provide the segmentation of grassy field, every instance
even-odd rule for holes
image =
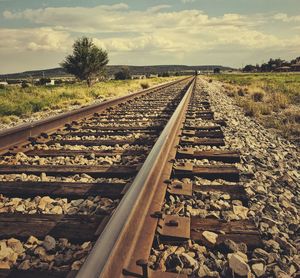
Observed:
[[[0,89],[0,123],[8,124],[20,118],[28,117],[36,112],[59,109],[62,109],[71,105],[87,105],[97,99],[102,100],[123,95],[132,92],[139,90],[143,87],[151,86],[176,79],[176,77],[171,77],[169,78],[155,78],[144,80],[131,80],[121,81],[113,80],[105,82],[101,82],[96,84],[90,88],[83,84],[66,85],[49,87],[36,87],[22,88],[15,86]]]
[[[222,74],[213,76],[213,78],[225,83],[224,87],[228,96],[235,98],[236,101],[239,106],[243,107],[247,116],[256,117],[263,124],[267,127],[276,129],[283,135],[290,139],[294,139],[299,140],[300,130],[300,73],[259,73],[255,74]]]

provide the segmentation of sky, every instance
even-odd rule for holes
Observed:
[[[74,40],[83,36],[93,38],[95,44],[109,52],[110,64],[147,65],[182,64],[187,65],[206,65],[211,64],[235,67],[241,67],[249,63],[255,64],[265,62],[272,58],[280,58],[288,60],[300,56],[300,0],[151,0],[115,0],[111,1],[85,0],[0,0],[0,73],[10,73],[38,69],[58,67],[66,55],[71,53]]]

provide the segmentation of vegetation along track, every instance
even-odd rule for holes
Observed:
[[[0,251],[0,276],[25,277],[64,277],[68,275],[74,276],[79,269],[125,193],[127,192],[153,145],[181,100],[192,79],[187,78],[182,80],[159,86],[124,97],[57,116],[50,119],[4,131],[0,135]]]

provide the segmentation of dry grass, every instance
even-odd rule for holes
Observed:
[[[22,88],[15,86],[0,89],[0,123],[10,123],[15,121],[19,118],[27,117],[37,112],[58,109],[63,109],[71,105],[87,105],[98,99],[99,100],[103,100],[116,97],[136,91],[148,86],[149,87],[161,83],[173,80],[179,77],[169,77],[167,78],[154,78],[147,80],[147,85],[145,81],[137,80],[124,80],[126,81],[113,80],[105,82],[101,82],[96,84],[90,88],[83,83],[68,85],[49,87],[36,87]]]
[[[286,110],[285,110],[284,114],[288,120],[289,119],[292,123],[293,122],[300,124],[300,111],[298,110],[296,110],[291,108]]]
[[[256,118],[267,127],[275,129],[288,138],[296,141],[299,140],[300,132],[300,74],[271,74],[227,74],[215,76],[215,78],[224,82],[223,87],[228,96],[234,98],[239,106],[243,107],[245,111],[245,115]]]

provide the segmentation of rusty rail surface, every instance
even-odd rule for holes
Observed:
[[[122,274],[131,273],[136,277],[144,277],[147,270],[143,262],[149,254],[157,222],[156,218],[149,218],[150,211],[153,211],[153,207],[162,201],[164,197],[160,192],[163,180],[172,170],[172,164],[168,162],[168,154],[176,152],[175,146],[178,140],[178,137],[193,90],[195,78],[166,126],[158,139],[131,186],[107,224],[104,229],[84,264],[77,275],[78,278],[93,277],[120,277]],[[155,198],[160,195],[160,202]]]
[[[141,96],[154,90],[165,88],[182,81],[192,77],[187,77],[179,80],[169,82],[155,86],[145,90],[141,90],[131,94],[109,100],[103,102],[98,104],[91,105],[78,109],[65,113],[60,114],[49,118],[22,125],[1,131],[0,134],[0,152],[27,141],[28,138],[40,135],[42,133],[48,132],[48,133],[61,127],[67,123],[74,121],[105,109],[119,104],[139,96]]]

